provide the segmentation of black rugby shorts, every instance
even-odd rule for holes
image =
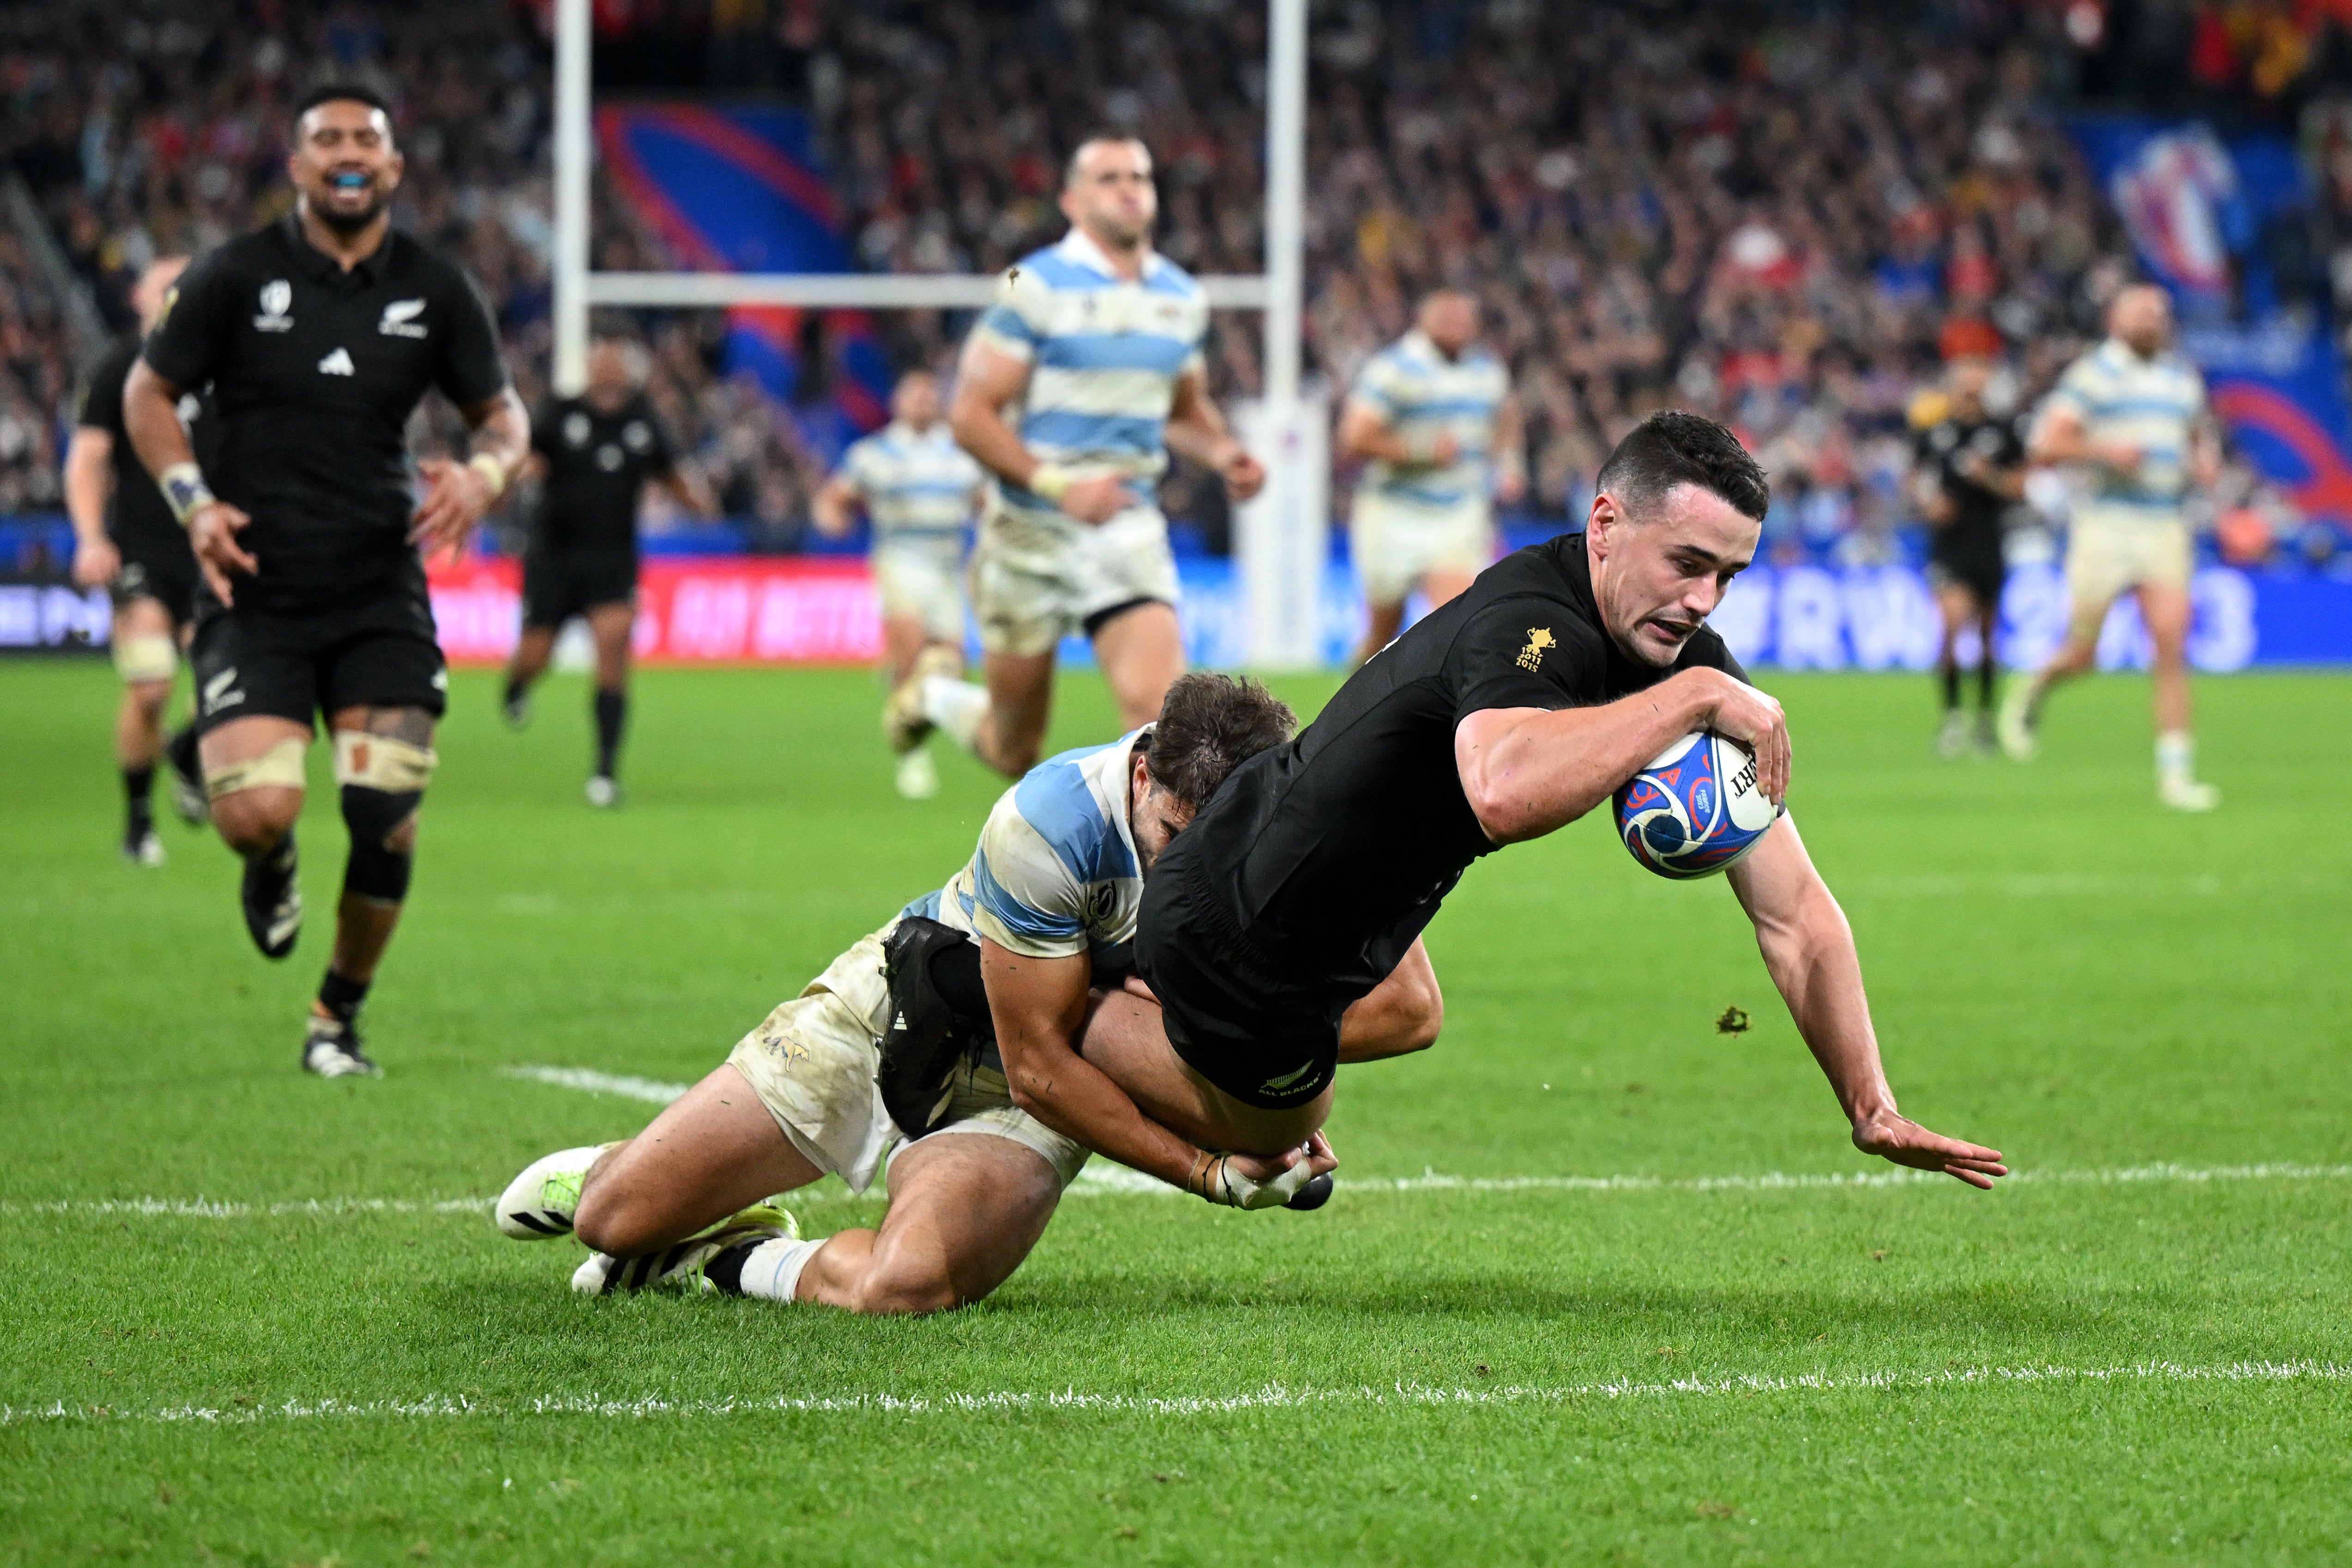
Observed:
[[[447,701],[446,664],[435,636],[429,603],[415,588],[401,584],[326,609],[295,614],[274,614],[207,605],[191,643],[200,734],[237,719],[263,714],[310,724],[314,714],[355,706],[411,707],[441,716]]]

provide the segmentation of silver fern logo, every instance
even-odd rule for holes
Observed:
[[[415,320],[425,310],[426,300],[421,298],[391,302],[384,307],[379,324],[379,333],[421,340],[427,335],[428,328]]]

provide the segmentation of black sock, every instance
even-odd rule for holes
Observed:
[[[133,838],[143,837],[152,825],[151,796],[154,772],[153,763],[135,768],[122,768],[121,773],[127,805],[127,837]]]
[[[181,776],[192,784],[202,785],[202,773],[195,726],[192,722],[167,739],[164,749],[171,764]]]
[[[1978,672],[1979,704],[1981,710],[1989,713],[1993,710],[1997,678],[1997,664],[1989,655],[1980,661]]]
[[[353,1021],[370,989],[370,983],[352,981],[340,974],[331,967],[327,972],[318,993],[318,1002],[341,1023],[348,1026]]]
[[[714,1289],[722,1294],[741,1295],[740,1274],[753,1249],[761,1243],[758,1239],[730,1246],[708,1261],[703,1268],[703,1276]]]
[[[1960,706],[1960,672],[1956,663],[1947,663],[1939,667],[1944,708],[1948,714]]]
[[[625,691],[600,689],[594,692],[593,710],[597,736],[597,752],[596,775],[605,777],[614,777],[625,712],[626,700]]]

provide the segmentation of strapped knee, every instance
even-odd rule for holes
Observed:
[[[394,842],[414,818],[437,758],[431,750],[393,738],[341,731],[335,735],[337,775],[342,813],[351,838],[343,890],[374,901],[397,904],[405,898],[413,867],[413,853]]]
[[[305,786],[304,757],[308,745],[307,740],[288,737],[254,758],[205,770],[206,793],[213,801],[248,789],[268,786],[302,790]]]
[[[120,678],[128,684],[171,681],[175,676],[178,660],[176,645],[169,636],[152,635],[126,637],[114,641],[111,658]]]

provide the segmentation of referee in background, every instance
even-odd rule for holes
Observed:
[[[215,826],[246,862],[242,899],[248,932],[266,956],[282,959],[294,946],[302,920],[294,837],[315,713],[327,715],[349,847],[332,954],[309,1019],[302,1067],[328,1078],[377,1072],[362,1049],[355,1019],[395,927],[409,884],[418,806],[437,760],[431,744],[447,689],[420,553],[460,546],[525,458],[529,422],[502,363],[494,319],[478,287],[455,265],[390,226],[389,205],[404,169],[385,103],[362,86],[317,89],[298,105],[289,173],[299,200],[289,216],[203,257],[183,279],[127,382],[122,406],[130,439],[187,532],[202,578],[193,646],[202,763]],[[469,460],[425,459],[421,505],[406,452],[405,425],[424,395],[437,385],[473,429]],[[196,463],[175,408],[182,395],[210,384],[221,426],[207,470]]]
[[[719,509],[706,482],[678,459],[673,442],[643,387],[646,354],[634,341],[602,335],[590,345],[586,387],[581,396],[551,398],[534,415],[529,469],[544,486],[523,568],[522,630],[505,678],[504,712],[518,730],[529,721],[529,688],[546,671],[561,625],[576,615],[586,618],[595,647],[595,766],[585,788],[588,804],[602,808],[617,804],[616,762],[624,724],[639,563],[638,512],[642,491],[648,481],[661,483],[682,506],[709,516]]]

